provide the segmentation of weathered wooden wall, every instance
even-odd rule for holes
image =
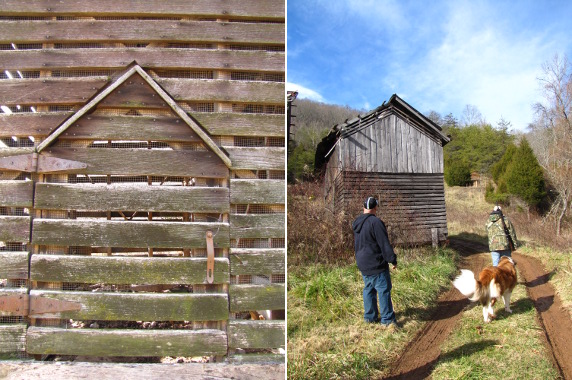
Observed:
[[[29,309],[0,313],[0,355],[23,351],[27,331],[28,354],[73,354],[99,356],[223,356],[241,349],[274,349],[284,347],[285,271],[285,51],[285,4],[282,0],[171,1],[152,0],[138,3],[104,0],[95,2],[42,0],[31,2],[4,0],[0,9],[0,166],[0,256],[0,296],[26,295]],[[141,67],[154,83],[134,74],[53,139],[54,132],[135,65]],[[123,328],[118,330],[72,328],[70,320],[117,327],[116,321],[168,321],[173,330]],[[206,283],[206,230],[214,231],[215,261],[214,284]],[[180,108],[231,161],[228,166],[172,107]],[[53,158],[81,162],[87,166],[57,172],[42,170]],[[276,320],[244,320],[252,310],[272,310]],[[47,300],[64,300],[71,309],[57,312],[42,310]],[[23,167],[16,156],[38,157]],[[155,84],[176,104],[172,105],[158,93]],[[47,138],[50,145],[33,155]],[[115,352],[110,346],[124,347]]]

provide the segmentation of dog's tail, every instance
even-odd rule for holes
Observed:
[[[487,297],[486,292],[488,291],[487,287],[483,287],[481,283],[475,279],[474,273],[471,270],[461,269],[461,274],[453,281],[453,285],[465,296],[469,298],[472,302],[477,301]]]

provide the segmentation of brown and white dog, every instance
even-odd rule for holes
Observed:
[[[491,318],[495,316],[493,307],[497,299],[502,296],[506,311],[512,313],[510,306],[510,298],[513,290],[517,283],[517,276],[515,267],[515,263],[510,257],[502,256],[497,267],[490,266],[481,271],[477,280],[471,270],[461,269],[461,274],[453,281],[453,285],[464,295],[471,301],[479,301],[483,307],[483,314],[484,322],[490,322]]]

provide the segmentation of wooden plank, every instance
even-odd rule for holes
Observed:
[[[64,291],[30,290],[30,297],[34,297],[35,301],[31,303],[30,312],[30,318],[46,318],[102,320],[166,321],[219,321],[228,319],[228,295],[220,293],[146,293],[140,292],[134,293],[112,292],[74,292]],[[81,310],[54,311],[36,314],[34,304],[38,298],[64,301],[76,304]]]
[[[169,109],[169,106],[146,81],[137,73],[133,73],[128,79],[121,83],[110,93],[98,102],[97,106],[105,107],[118,108],[123,107],[152,108]]]
[[[18,242],[25,243],[29,242],[30,238],[30,216],[0,216],[0,241],[7,242]]]
[[[32,208],[32,201],[34,186],[32,181],[7,180],[3,181],[0,181],[0,206],[11,207],[15,207]]]
[[[0,288],[0,317],[22,317],[28,315],[28,306],[29,304],[28,299],[27,288]]]
[[[207,80],[172,78],[174,79],[157,79],[157,83],[161,85],[175,100],[180,101],[230,102],[228,101],[239,102],[264,103],[283,105],[284,101],[285,84],[281,82],[268,82],[248,81],[226,80]]]
[[[230,217],[230,239],[251,238],[285,238],[285,214],[280,213],[278,214],[254,214],[250,215],[238,214],[232,214]]]
[[[206,244],[205,236],[208,230],[215,232],[214,240],[215,248],[229,248],[229,224],[217,223],[157,222],[153,221],[113,221],[90,219],[79,220],[35,219],[33,223],[33,243],[41,245],[74,246],[122,247],[131,248],[204,248]]]
[[[7,105],[52,103],[84,103],[88,100],[99,90],[107,84],[107,80],[103,78],[55,78],[51,79],[17,79],[0,82],[2,91],[0,91],[0,104]]]
[[[229,321],[228,330],[229,348],[242,348],[257,349],[285,347],[285,321],[266,320],[258,321],[244,321],[235,320]]]
[[[285,204],[286,192],[286,184],[284,180],[260,180],[230,179],[230,202],[233,204]]]
[[[179,49],[171,48],[167,49],[155,48],[136,49],[130,48],[110,48],[108,49],[68,49],[0,51],[0,61],[4,70],[20,70],[87,69],[95,67],[102,68],[114,68],[121,72],[129,63],[136,61],[139,65],[148,69],[184,69],[229,70],[248,70],[283,73],[285,68],[285,52],[250,51],[203,49]],[[29,79],[25,79],[26,83],[31,83]],[[9,83],[2,81],[3,86]],[[8,95],[2,98],[10,98]]]
[[[124,3],[113,0],[103,0],[93,3],[86,3],[82,1],[67,1],[63,3],[56,0],[38,0],[31,2],[23,2],[19,0],[4,0],[0,11],[0,15],[9,16],[53,16],[60,15],[90,17],[97,16],[139,16],[174,17],[178,16],[191,17],[216,17],[233,18],[237,17],[256,18],[271,18],[284,19],[285,5],[284,0],[195,0],[190,3],[186,0],[170,0],[168,8],[164,6],[164,0],[147,0],[143,2]]]
[[[198,136],[186,123],[176,116],[131,116],[127,115],[115,116],[93,115],[85,115],[74,123],[59,136],[60,140],[76,140],[89,139],[114,140],[188,142],[198,142],[202,141]]]
[[[10,115],[2,113],[0,115],[0,137],[4,138],[12,136],[26,136],[41,137],[49,135],[61,123],[71,115],[70,111],[60,113],[15,113]]]
[[[28,252],[0,252],[0,279],[28,279]]]
[[[35,202],[35,209],[41,209],[119,211],[138,211],[173,212],[226,213],[230,212],[229,197],[229,189],[221,187],[161,186],[150,186],[146,183],[106,184],[73,184],[39,183],[36,185]]]
[[[212,135],[248,136],[285,137],[285,122],[284,115],[260,114],[240,114],[224,112],[222,113],[192,113],[191,116]]]
[[[226,359],[229,364],[239,365],[252,364],[281,364],[285,363],[285,355],[279,354],[275,354],[263,353],[261,354],[257,353],[249,354],[242,354],[238,355],[234,354]]]
[[[228,152],[232,162],[232,169],[238,170],[242,169],[257,170],[285,170],[285,157],[286,149],[282,147],[225,147],[225,150]]]
[[[8,324],[6,325],[0,325],[0,351],[1,359],[5,359],[11,357],[8,355],[3,354],[16,354],[25,350],[26,342],[26,337],[27,324]]]
[[[188,257],[172,258],[153,257],[152,259],[141,257],[84,256],[60,255],[32,255],[30,269],[30,277],[32,281],[51,282],[103,283],[118,284],[206,284],[206,258],[192,258]],[[229,258],[215,258],[214,280],[215,284],[229,283]]]
[[[220,42],[229,43],[274,44],[285,45],[285,25],[281,23],[247,23],[191,21],[183,20],[127,20],[118,21],[112,20],[69,20],[16,21],[0,20],[0,43],[11,44],[40,42],[47,43],[59,43],[80,42],[84,43],[105,41],[136,42],[144,41],[153,42],[186,43],[215,43]]]
[[[78,355],[95,357],[121,356],[125,357],[140,356],[198,356],[225,355],[227,351],[227,335],[223,331],[211,329],[195,330],[128,330],[112,329],[108,330],[96,329],[67,329],[38,327],[32,326],[27,331],[26,351],[30,354],[45,354]]]
[[[238,249],[232,248],[230,256],[230,270],[232,275],[244,275],[277,274],[285,273],[286,265],[285,249]]]
[[[216,154],[210,151],[172,150],[156,150],[127,148],[123,149],[105,148],[69,148],[49,147],[42,151],[42,155],[82,162],[88,164],[88,168],[67,171],[66,173],[87,174],[132,175],[144,175],[222,178],[228,178],[229,174],[227,167]]]
[[[248,285],[230,285],[229,291],[230,301],[230,312],[236,312],[258,310],[282,310],[286,308],[285,297],[285,284]]]

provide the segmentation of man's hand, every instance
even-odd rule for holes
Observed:
[[[393,270],[397,270],[397,265],[393,265],[392,263],[392,268]]]

